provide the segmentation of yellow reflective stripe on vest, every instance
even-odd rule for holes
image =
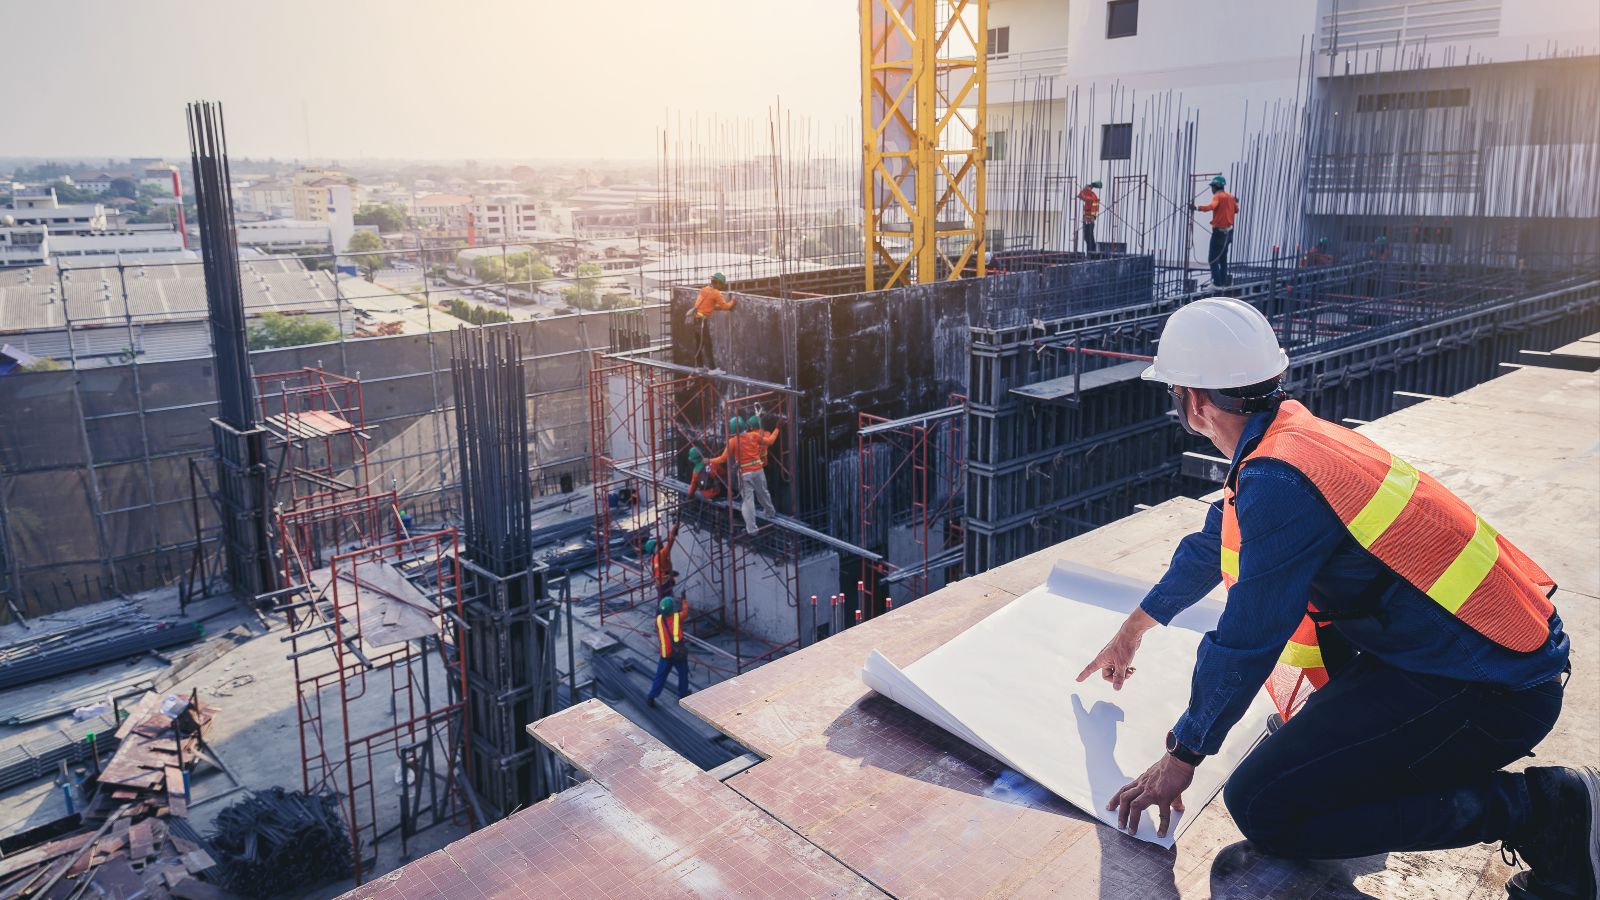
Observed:
[[[1221,550],[1220,566],[1223,573],[1236,581],[1239,575],[1239,552],[1223,546]]]
[[[1419,478],[1417,470],[1405,461],[1391,454],[1391,466],[1387,475],[1373,496],[1349,523],[1347,528],[1363,548],[1370,548],[1391,526],[1409,502],[1418,484]]]
[[[1313,668],[1322,668],[1324,665],[1319,646],[1302,644],[1291,641],[1287,643],[1279,658],[1280,662],[1293,667],[1302,669]]]
[[[1462,550],[1427,592],[1430,597],[1452,614],[1456,613],[1487,576],[1498,559],[1499,549],[1496,539],[1497,532],[1479,516],[1475,533]]]

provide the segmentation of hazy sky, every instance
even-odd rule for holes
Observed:
[[[0,81],[0,156],[177,156],[188,146],[182,104],[191,98],[223,101],[233,154],[254,157],[553,158],[551,157],[652,157],[654,134],[670,112],[763,118],[776,97],[795,112],[831,122],[855,114],[859,103],[857,4],[849,0],[293,0],[50,0],[1,2],[7,76]]]

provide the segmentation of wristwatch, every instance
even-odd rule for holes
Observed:
[[[1188,749],[1178,742],[1174,732],[1169,730],[1166,739],[1166,749],[1169,755],[1181,762],[1197,767],[1204,759],[1205,755]]]

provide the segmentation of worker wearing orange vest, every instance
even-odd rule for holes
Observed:
[[[718,373],[722,372],[715,362],[710,330],[711,318],[716,312],[735,309],[737,300],[724,295],[728,285],[725,275],[719,272],[712,275],[711,283],[701,288],[689,314],[689,321],[695,331],[696,342],[693,357],[696,366]]]
[[[1083,205],[1082,218],[1082,235],[1087,253],[1095,253],[1097,248],[1095,237],[1095,223],[1100,211],[1100,198],[1096,191],[1102,187],[1102,181],[1096,180],[1087,185],[1076,196]]]
[[[1239,207],[1236,197],[1225,190],[1226,179],[1218,174],[1210,180],[1209,187],[1213,194],[1212,200],[1204,205],[1189,204],[1191,211],[1208,211],[1212,213],[1208,260],[1212,276],[1213,286],[1221,288],[1231,285],[1231,278],[1228,271],[1229,250],[1233,241],[1233,231]]]
[[[653,707],[665,684],[670,669],[676,669],[678,677],[678,693],[680,698],[688,694],[688,656],[683,626],[687,613],[686,606],[668,595],[659,601],[655,625],[659,657],[657,667],[647,698],[647,704]]]
[[[688,490],[689,496],[708,500],[714,500],[721,496],[726,487],[726,464],[706,459],[702,451],[697,447],[691,447],[688,452],[688,457],[692,467],[692,472]]]
[[[676,572],[672,566],[671,555],[680,526],[675,522],[664,543],[660,543],[654,538],[649,538],[644,545],[644,552],[649,561],[651,576],[657,587],[658,598],[674,594]]]
[[[765,470],[769,449],[778,438],[778,429],[762,430],[759,415],[752,415],[748,423],[736,415],[729,420],[729,438],[724,453],[710,461],[710,465],[726,465],[731,456],[738,466],[741,492],[741,509],[748,534],[754,535],[757,531],[756,508],[758,504],[765,515],[773,518],[777,513],[770,496]]]
[[[1541,568],[1442,484],[1365,436],[1319,418],[1280,390],[1288,362],[1266,317],[1238,299],[1210,298],[1189,304],[1171,315],[1145,378],[1167,383],[1180,424],[1233,459],[1223,492],[1200,531],[1184,539],[1165,575],[1078,679],[1100,673],[1118,688],[1133,673],[1132,660],[1144,630],[1167,622],[1221,582],[1229,587],[1224,613],[1199,645],[1188,709],[1173,726],[1158,762],[1115,795],[1109,807],[1131,831],[1145,808],[1156,806],[1163,834],[1195,770],[1220,744],[1265,682],[1284,722],[1246,756],[1226,784],[1225,801],[1243,835],[1266,853],[1299,858],[1348,858],[1392,851],[1442,849],[1499,840],[1533,865],[1512,888],[1526,896],[1594,896],[1598,771],[1547,766],[1513,774],[1501,768],[1532,751],[1553,725],[1561,707],[1570,644],[1550,598],[1555,585]]]

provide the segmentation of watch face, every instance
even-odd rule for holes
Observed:
[[[1174,732],[1169,731],[1165,741],[1166,749],[1170,752],[1176,749],[1178,745],[1178,743]]]

